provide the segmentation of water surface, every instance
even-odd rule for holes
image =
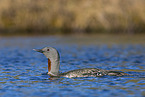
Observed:
[[[0,41],[0,75],[0,97],[26,97],[30,96],[35,97],[52,97],[52,96],[56,97],[60,96],[61,97],[76,97],[80,96],[85,97],[105,97],[103,96],[111,97],[115,96],[120,97],[136,97],[134,96],[141,97],[145,97],[145,45],[136,43],[135,44],[131,43],[122,43],[106,44],[99,41],[102,41],[97,39],[92,40],[88,40],[84,39],[81,40],[65,39],[65,37],[15,37],[11,38],[1,38]],[[109,70],[116,70],[125,72],[134,76],[115,77],[115,76],[94,77],[82,78],[66,78],[52,79],[46,74],[47,70],[47,59],[43,55],[32,50],[34,48],[41,48],[46,46],[52,46],[58,49],[60,53],[61,57],[61,61],[60,72],[64,72],[70,70],[78,69],[83,68],[97,68]]]

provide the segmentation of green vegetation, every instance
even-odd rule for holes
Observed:
[[[52,34],[58,32],[56,33],[64,34],[73,32],[78,33],[90,33],[88,32],[97,33],[130,33],[144,33],[145,31],[145,0],[0,0],[0,34],[41,34]]]

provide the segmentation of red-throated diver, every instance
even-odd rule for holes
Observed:
[[[122,72],[109,70],[104,70],[96,68],[88,68],[80,69],[72,70],[67,72],[61,73],[59,73],[60,57],[58,52],[55,48],[49,47],[45,47],[42,49],[32,49],[38,52],[43,53],[48,59],[48,75],[53,76],[59,76],[71,78],[74,77],[97,77],[107,75],[115,76],[119,76],[128,75],[128,74]]]

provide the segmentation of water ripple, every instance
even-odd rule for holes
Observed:
[[[145,55],[145,46],[141,45],[116,45],[108,46],[103,44],[101,45],[91,45],[87,46],[83,45],[71,45],[63,44],[63,46],[58,44],[59,45],[53,46],[58,49],[61,54],[61,62],[60,71],[63,72],[70,70],[78,69],[83,68],[97,68],[109,70],[116,70],[125,72],[132,75],[132,76],[117,77],[113,76],[108,76],[92,78],[93,77],[81,78],[63,78],[65,77],[54,79],[50,78],[47,74],[47,59],[41,54],[32,51],[32,48],[38,47],[43,47],[47,45],[46,41],[54,42],[56,38],[53,37],[48,39],[46,38],[41,38],[37,39],[33,38],[26,39],[20,40],[22,39],[15,39],[11,41],[6,39],[0,42],[3,42],[0,48],[1,51],[0,56],[1,59],[0,64],[0,93],[1,97],[19,97],[34,96],[38,97],[45,96],[53,96],[74,97],[78,96],[103,97],[105,96],[110,97],[114,96],[121,97],[127,96],[132,97],[132,96],[143,97],[145,96]],[[19,42],[23,42],[23,46],[21,43]],[[9,44],[12,43],[13,45]],[[49,44],[52,45],[54,44]]]

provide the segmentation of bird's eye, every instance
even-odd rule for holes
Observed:
[[[46,50],[49,51],[49,49]]]

